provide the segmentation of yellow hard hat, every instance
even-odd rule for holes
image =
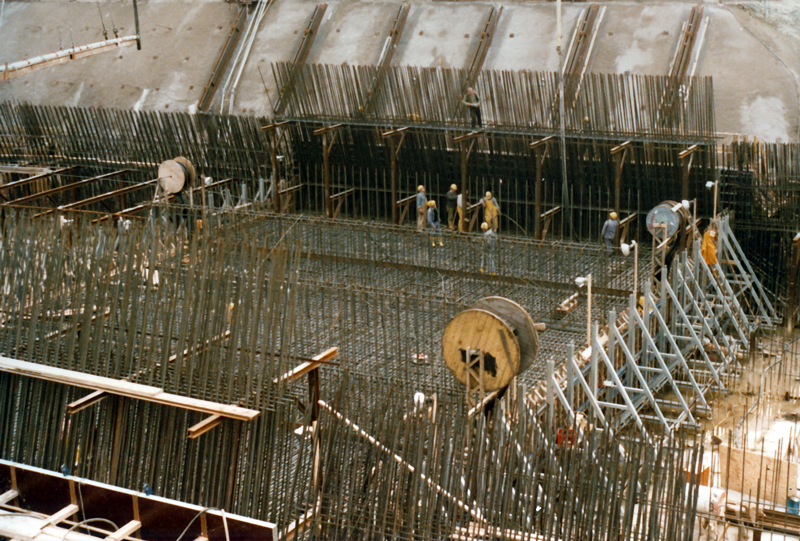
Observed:
[[[484,231],[488,230],[489,227],[487,222],[483,222],[481,225],[481,229]]]
[[[450,189],[453,190],[457,190],[457,188],[456,184],[451,184]]]
[[[485,195],[487,199],[491,199],[492,197],[492,196],[491,192],[487,191]]]
[[[422,191],[424,190],[424,186],[423,185],[419,185],[417,189],[419,190],[417,191]]]
[[[610,214],[610,218],[613,219],[617,219],[618,216],[616,212],[611,212]]]
[[[434,207],[436,204],[437,203],[433,200],[431,200],[427,202],[428,207]]]

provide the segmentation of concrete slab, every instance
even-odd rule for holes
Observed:
[[[605,73],[627,73],[651,75],[668,75],[671,63],[681,35],[682,24],[688,17],[692,9],[692,4],[670,4],[640,5],[618,4],[608,5],[600,28],[590,69],[594,72]]]
[[[556,22],[557,18],[555,3],[541,3],[537,4],[511,4],[504,7],[492,45],[488,52],[484,69],[509,70],[557,71],[559,64],[556,46],[557,36]],[[564,4],[562,12],[563,50],[565,55],[572,29],[584,6]]]
[[[382,48],[391,28],[394,17],[400,5],[399,3],[348,3],[339,4],[329,22],[327,35],[321,43],[321,48],[315,58],[315,62],[332,64],[373,65],[378,63]]]
[[[706,14],[712,17],[698,68],[698,75],[713,76],[717,129],[722,132],[730,132],[757,136],[763,140],[774,142],[797,142],[799,109],[796,80],[789,66],[740,22],[735,12],[725,7],[706,6]]]
[[[0,83],[0,100],[23,100],[38,104],[112,107],[125,109],[193,111],[239,7],[220,0],[140,0],[143,51],[129,48],[80,60]],[[800,0],[788,0],[780,5],[783,11],[769,10],[756,0],[732,5],[703,4],[711,22],[696,73],[713,76],[718,130],[755,136],[768,141],[798,141],[800,103]],[[133,33],[133,14],[130,2],[101,2],[102,24],[96,1],[43,0],[26,2],[6,1],[1,34],[0,62],[19,60],[57,50],[62,45],[91,43],[102,39],[103,22],[110,33],[115,23],[121,35]],[[683,21],[687,18],[693,3],[679,2],[603,2],[607,8],[590,71],[608,73],[667,74]],[[490,2],[433,2],[418,0],[413,3],[392,64],[467,68],[471,61],[491,6]],[[318,2],[306,0],[274,0],[263,18],[245,64],[232,107],[225,106],[225,112],[269,116],[277,93],[270,63],[291,60],[299,46],[304,28]],[[307,61],[337,64],[375,64],[399,4],[397,0],[331,0]],[[506,1],[484,69],[553,71],[559,66],[555,45],[555,4]],[[568,47],[574,24],[585,4],[563,4],[564,48]],[[211,108],[219,112],[219,96]]]
[[[39,104],[170,110],[186,111],[197,101],[211,69],[211,65],[237,12],[237,6],[211,0],[185,1],[140,2],[140,20],[142,39],[142,50],[131,47],[78,60],[6,81],[0,85],[0,100],[23,100]],[[6,2],[2,33],[2,62],[19,60],[59,50],[59,41],[65,47],[103,40],[102,25],[97,2]],[[102,3],[101,7],[106,28],[112,38],[112,18],[121,36],[135,33],[131,3]]]
[[[468,69],[475,53],[480,36],[490,12],[490,4],[480,3],[459,3],[438,2],[434,3],[415,3],[412,7],[408,18],[406,31],[398,44],[393,61],[393,65],[410,65],[426,67],[459,68]]]

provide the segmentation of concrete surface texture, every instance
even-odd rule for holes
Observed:
[[[193,111],[239,9],[249,9],[251,19],[257,10],[221,0],[139,0],[142,50],[127,48],[50,68],[0,83],[0,100],[20,100],[40,104],[108,107],[143,110]],[[769,141],[798,142],[800,58],[800,0],[777,2],[759,0],[730,4],[703,3],[709,24],[695,73],[713,77],[718,131],[753,136]],[[103,40],[103,24],[112,38],[114,25],[122,36],[134,33],[132,2],[42,0],[33,2],[5,1],[0,32],[2,63],[24,59],[70,46]],[[589,68],[592,72],[666,75],[693,3],[679,2],[607,2]],[[241,77],[234,94],[221,109],[220,91],[212,104],[212,111],[269,116],[277,96],[271,62],[292,61],[317,2],[305,0],[274,0],[267,6],[247,53],[240,56],[244,66],[231,64],[219,87],[223,86],[232,71],[229,92],[241,67]],[[414,1],[393,58],[393,64],[449,68],[470,66],[491,7],[491,2],[441,2]],[[308,62],[361,65],[377,63],[399,5],[396,1],[331,0],[308,56]],[[506,2],[484,65],[484,69],[551,71],[558,69],[555,2]],[[565,52],[585,3],[563,3],[563,45]]]

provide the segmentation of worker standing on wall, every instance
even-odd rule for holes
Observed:
[[[462,100],[462,104],[466,105],[471,115],[471,126],[473,129],[477,127],[482,128],[482,123],[480,105],[480,97],[475,92],[473,88],[469,87],[466,94]]]
[[[448,227],[451,231],[455,229],[455,224],[457,204],[458,197],[456,184],[452,184],[446,195],[446,206],[448,223]]]
[[[417,230],[421,231],[425,228],[425,223],[427,207],[427,198],[425,194],[425,189],[423,185],[418,185],[418,192],[416,200],[417,218]]]
[[[617,217],[618,218],[617,213],[612,211],[609,215],[609,217],[604,224],[601,233],[601,237],[605,240],[606,253],[610,256],[613,252],[613,245],[618,225]]]
[[[427,216],[427,220],[433,231],[431,235],[431,240],[432,246],[436,246],[435,237],[438,234],[439,246],[443,246],[441,231],[441,228],[439,212],[436,206],[436,202],[432,200],[427,203],[428,207]]]
[[[483,234],[482,239],[483,243],[482,252],[482,259],[480,272],[488,272],[495,276],[496,273],[496,265],[495,261],[496,257],[497,237],[496,233],[492,230],[487,222],[482,222],[481,227]]]
[[[496,198],[493,198],[491,192],[487,191],[484,198],[480,199],[480,204],[484,209],[484,220],[492,231],[496,233],[499,227],[499,216],[500,212],[499,203]]]

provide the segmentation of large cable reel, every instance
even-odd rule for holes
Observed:
[[[531,367],[538,353],[539,341],[537,327],[528,313],[518,304],[508,299],[500,297],[487,297],[476,302],[468,309],[456,315],[448,324],[443,332],[442,351],[445,362],[456,378],[467,386],[475,383],[468,380],[468,352],[473,356],[483,353],[483,387],[486,392],[499,390],[509,385],[512,379]]]

